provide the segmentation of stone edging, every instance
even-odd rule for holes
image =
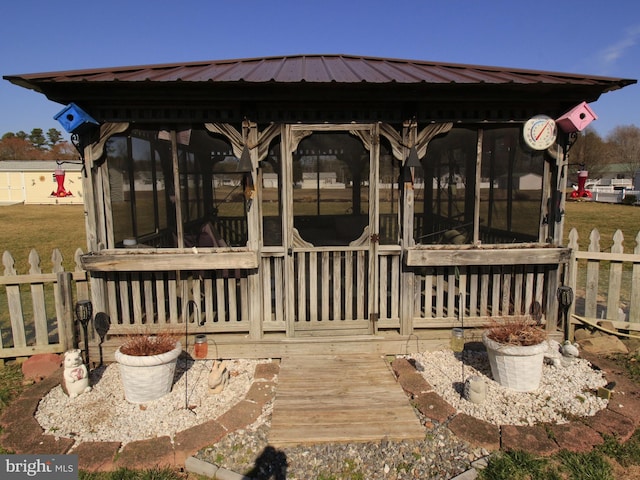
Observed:
[[[255,365],[254,381],[244,398],[215,420],[208,421],[177,433],[172,442],[169,436],[131,442],[125,445],[120,453],[121,442],[82,442],[71,453],[78,454],[80,468],[87,471],[111,471],[118,468],[147,468],[167,466],[184,466],[186,458],[207,446],[217,443],[226,435],[253,423],[261,414],[264,406],[274,398],[276,384],[275,379],[279,372],[279,362],[273,362]],[[40,400],[52,389],[60,383],[62,376],[62,368],[42,381],[31,386],[2,413],[0,420],[3,430],[0,436],[0,444],[6,449],[17,453],[40,454],[68,454],[75,442],[71,439],[62,437],[57,439],[52,435],[46,434],[35,418],[35,414]]]
[[[400,358],[393,361],[392,368],[400,385],[411,399],[414,406],[424,416],[439,423],[444,423],[459,438],[471,444],[491,451],[500,450],[520,450],[543,456],[552,455],[564,449],[576,452],[588,452],[595,446],[604,443],[603,435],[613,436],[623,443],[631,437],[640,422],[640,387],[624,375],[613,362],[583,353],[582,356],[605,373],[607,380],[616,382],[614,392],[608,406],[592,417],[583,417],[562,425],[551,424],[531,426],[495,425],[457,411],[437,394],[409,360]]]
[[[579,452],[585,452],[602,443],[604,435],[614,436],[620,441],[628,441],[640,422],[640,387],[627,378],[613,362],[583,353],[584,358],[604,371],[608,380],[616,382],[613,396],[607,408],[590,417],[584,417],[563,425],[545,425],[531,426],[495,425],[458,412],[438,395],[409,360],[402,358],[392,361],[392,369],[400,385],[410,398],[415,408],[431,421],[446,425],[456,436],[472,445],[490,450],[522,450],[539,455],[551,455],[562,449]],[[87,471],[110,471],[120,467],[133,468],[150,468],[160,466],[183,466],[189,457],[204,447],[217,443],[225,436],[254,422],[260,415],[264,406],[274,397],[279,366],[277,361],[256,365],[254,382],[244,398],[218,418],[176,433],[173,444],[168,436],[127,443],[120,453],[121,442],[84,442],[72,451],[79,456],[79,467]],[[0,423],[4,428],[0,437],[0,444],[5,448],[19,453],[42,454],[67,454],[74,444],[73,439],[59,438],[45,433],[34,416],[41,398],[61,382],[62,374],[61,370],[29,388],[4,411],[0,418]],[[428,421],[425,428],[434,428]]]

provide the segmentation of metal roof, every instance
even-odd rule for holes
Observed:
[[[637,80],[523,69],[372,57],[337,54],[329,55],[299,55],[150,65],[79,70],[4,76],[7,80],[24,87],[41,91],[39,85],[56,83],[169,82],[255,83],[290,84],[302,83],[315,84],[482,84],[511,84],[578,85],[596,87],[602,92],[614,90],[636,82]]]
[[[0,163],[0,171],[6,172],[23,171],[33,171],[38,172],[42,171],[47,172],[52,172],[59,167],[55,160],[2,160]],[[62,168],[66,171],[81,171],[83,165],[78,161],[62,161],[60,168]]]

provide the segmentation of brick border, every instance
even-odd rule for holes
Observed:
[[[616,381],[613,395],[607,407],[592,417],[582,417],[562,425],[537,425],[533,426],[493,425],[465,414],[459,413],[447,402],[436,394],[431,386],[417,370],[414,362],[404,358],[398,358],[392,362],[392,369],[399,383],[420,413],[429,419],[439,423],[444,423],[456,436],[472,445],[490,450],[521,450],[545,457],[563,449],[579,452],[586,452],[603,443],[603,436],[613,436],[623,443],[631,437],[640,423],[640,387],[627,379],[613,362],[586,353],[581,356],[590,362],[596,368],[602,370],[608,380]]]
[[[255,365],[254,381],[245,397],[216,419],[195,426],[176,433],[173,443],[168,436],[127,443],[120,452],[121,442],[82,442],[71,453],[78,454],[80,469],[90,472],[109,471],[122,467],[132,468],[171,467],[184,465],[187,458],[201,449],[219,441],[227,435],[254,422],[262,412],[263,407],[274,398],[276,385],[275,378],[279,372],[279,362],[272,360],[272,362]],[[41,398],[60,383],[62,376],[62,368],[42,381],[29,387],[5,409],[0,417],[0,425],[4,426],[0,439],[0,444],[6,449],[21,454],[51,453],[56,454],[68,454],[75,443],[72,439],[61,437],[56,440],[54,436],[46,434],[36,420],[34,416]]]
[[[523,426],[503,425],[497,426],[456,411],[451,405],[434,392],[433,388],[416,369],[414,363],[404,358],[396,358],[391,365],[397,380],[417,410],[431,421],[446,425],[456,436],[472,445],[491,451],[502,450],[522,450],[538,455],[550,455],[562,449],[585,453],[602,443],[605,435],[615,436],[620,442],[628,440],[640,423],[640,387],[627,379],[613,362],[584,353],[582,357],[604,372],[608,380],[616,381],[612,399],[607,407],[592,417],[583,417],[562,425],[547,425]],[[279,361],[274,361],[256,365],[253,384],[243,399],[217,418],[176,433],[173,443],[168,436],[127,443],[122,450],[120,442],[85,442],[78,445],[74,451],[79,457],[79,468],[88,471],[110,471],[118,467],[145,468],[161,466],[182,466],[189,457],[203,448],[216,443],[230,433],[247,426],[257,419],[265,405],[275,397],[276,379],[279,372]],[[49,377],[25,390],[0,416],[0,423],[4,428],[0,440],[4,448],[20,453],[68,453],[74,444],[73,440],[46,435],[34,417],[40,399],[61,382],[62,373],[62,368]],[[432,428],[433,424],[426,422],[425,428]]]

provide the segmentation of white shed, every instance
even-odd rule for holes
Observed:
[[[78,163],[66,162],[59,164],[55,161],[45,160],[6,160],[0,162],[0,204],[83,204],[82,165]]]

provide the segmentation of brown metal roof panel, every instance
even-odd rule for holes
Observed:
[[[387,83],[395,81],[394,78],[378,68],[376,64],[380,62],[373,61],[371,62],[361,58],[354,58],[342,57],[340,60],[353,74],[357,82],[376,83]],[[340,82],[348,79],[337,78],[336,81]]]
[[[248,82],[253,82],[262,83],[273,82],[279,74],[284,64],[284,60],[276,61],[270,61],[263,58],[261,61],[250,64],[246,64],[241,66],[237,66],[233,70],[234,75],[240,75],[240,78],[236,77],[226,77],[225,80],[230,81],[235,81],[240,80]]]
[[[273,80],[277,82],[289,83],[308,82],[314,82],[316,81],[312,75],[313,71],[309,72],[307,71],[305,57],[291,57],[283,61],[280,70]]]
[[[466,82],[471,83],[501,84],[510,83],[527,84],[534,83],[538,83],[538,78],[533,78],[529,75],[518,75],[508,72],[501,72],[489,71],[478,69],[465,69],[463,70],[459,70],[455,73],[464,78]],[[549,83],[557,83],[554,78],[554,82]],[[464,82],[458,81],[456,83],[462,83]]]
[[[322,59],[324,66],[333,82],[341,81],[347,83],[357,83],[362,81],[362,77],[357,74],[357,70],[355,70],[342,58],[336,58],[326,57]]]
[[[80,82],[138,82],[143,81],[166,82],[179,81],[200,82],[204,81],[223,82],[262,82],[297,83],[301,82],[334,83],[426,83],[441,84],[456,83],[463,84],[476,83],[499,84],[503,83],[599,86],[609,89],[619,88],[636,81],[630,80],[562,73],[498,67],[444,63],[347,55],[296,55],[288,56],[137,66],[55,72],[10,76],[4,77],[22,86],[33,87],[38,84]]]
[[[327,68],[327,63],[333,63],[328,59],[321,57],[305,57],[303,62],[304,68],[303,75],[304,73],[304,81],[309,82],[326,83],[336,82],[335,72],[333,72]],[[349,80],[341,80],[346,83]]]
[[[238,82],[242,81],[247,82],[267,82],[271,80],[268,78],[263,78],[266,71],[262,62],[255,62],[238,62],[232,65],[227,65],[217,70],[210,71],[214,74],[210,77],[210,81],[227,82]],[[268,75],[272,75],[278,68],[277,66],[272,66]]]
[[[404,65],[398,65],[394,62],[378,61],[371,62],[365,61],[359,61],[359,71],[363,82],[380,83],[417,83],[422,81],[421,77],[417,75]]]

